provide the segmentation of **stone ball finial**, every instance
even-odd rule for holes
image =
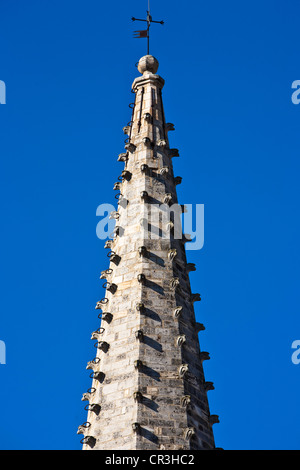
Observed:
[[[157,72],[159,64],[158,60],[153,56],[151,55],[145,55],[139,60],[138,65],[138,69],[141,74],[148,72],[155,74]]]

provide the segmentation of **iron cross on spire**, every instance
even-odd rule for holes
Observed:
[[[150,29],[151,23],[165,24],[164,23],[164,21],[154,21],[150,13],[150,0],[148,0],[148,4],[147,17],[146,19],[137,19],[139,18],[132,17],[132,21],[139,21],[146,22],[147,24],[147,28],[146,30],[142,30],[134,31],[134,37],[137,38],[147,38],[147,53],[149,56],[150,38]]]

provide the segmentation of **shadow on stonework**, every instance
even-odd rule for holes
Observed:
[[[145,428],[141,427],[139,431],[139,435],[144,438],[154,443],[158,443],[158,438],[154,433],[149,430]]]
[[[143,405],[156,412],[158,412],[159,405],[154,401],[153,400],[148,398],[144,396],[142,402],[141,402]]]
[[[156,381],[160,381],[160,373],[156,371],[150,367],[143,365],[142,370],[141,368],[141,373],[142,373],[150,377]]]
[[[165,263],[163,259],[155,254],[150,252],[148,252],[148,259],[158,265],[162,267],[166,266],[165,265]]]
[[[152,290],[161,295],[164,295],[164,289],[158,284],[154,282],[147,279],[146,278],[145,285],[146,287]]]
[[[146,307],[144,308],[143,314],[154,321],[160,322],[161,324],[161,319],[159,315],[154,311]]]
[[[143,339],[143,343],[152,348],[156,350],[156,351],[163,352],[162,345],[160,343],[148,336],[144,336]]]

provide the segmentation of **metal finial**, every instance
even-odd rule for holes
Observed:
[[[151,15],[150,12],[150,0],[148,0],[148,4],[147,17],[146,19],[140,19],[133,17],[132,16],[132,21],[139,21],[146,22],[147,24],[147,29],[145,30],[140,30],[134,31],[134,38],[147,38],[147,53],[149,56],[150,52],[150,29],[151,23],[165,24],[164,23],[164,21],[157,21],[153,20]]]

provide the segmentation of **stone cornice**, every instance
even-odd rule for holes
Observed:
[[[162,89],[165,83],[165,81],[161,76],[156,74],[152,74],[151,72],[145,72],[142,76],[135,78],[135,79],[132,85],[132,89],[134,90],[149,83],[151,83],[156,86],[157,86]]]

